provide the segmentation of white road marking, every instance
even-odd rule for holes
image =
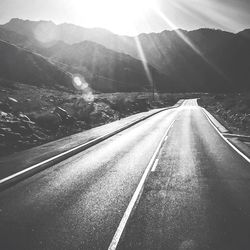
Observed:
[[[203,111],[206,117],[209,122],[218,133],[224,141],[228,144],[240,155],[249,163],[250,163],[250,159],[243,153],[233,145],[230,141],[226,139],[223,135],[213,123],[210,119],[208,113],[207,115],[208,111],[206,109],[202,108]]]
[[[67,156],[74,153],[75,151],[77,154],[77,150],[81,150],[82,151],[98,143],[115,135],[132,126],[153,116],[166,110],[170,110],[172,108],[165,108],[167,109],[162,109],[154,113],[147,116],[142,117],[137,120],[133,121],[130,123],[125,125],[113,132],[111,132],[97,138],[80,145],[61,153],[43,161],[33,165],[20,171],[13,174],[2,179],[0,179],[0,188],[13,182],[18,182],[19,179],[23,179],[27,176],[33,171],[37,171],[38,172],[40,168],[48,168],[44,165],[49,164],[53,165],[57,163],[58,162],[54,163],[54,161],[56,161],[60,162],[62,157],[68,158]]]
[[[158,160],[157,158],[151,170],[151,172],[155,172],[157,166],[159,161],[159,157]]]
[[[165,138],[167,135],[172,126],[175,121],[175,119],[169,126],[161,140],[150,161],[146,168],[140,181],[136,189],[122,218],[117,229],[109,246],[108,250],[116,250],[117,247],[123,232],[130,216],[132,212],[135,207],[135,205],[140,198],[140,197],[142,193],[144,184],[149,173],[154,165]]]

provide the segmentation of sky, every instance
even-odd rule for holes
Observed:
[[[88,28],[97,27],[104,28],[120,35],[136,35],[140,33],[144,33],[159,32],[163,30],[181,29],[192,30],[200,28],[210,28],[221,29],[233,32],[238,32],[246,28],[250,28],[250,0],[0,0],[0,24],[8,22],[12,18],[17,18],[33,20],[51,20],[57,24],[64,23],[71,23]]]

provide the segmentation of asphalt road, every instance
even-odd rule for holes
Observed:
[[[178,113],[179,109],[171,109],[158,114],[126,130],[95,146],[33,176],[0,193],[0,249],[6,250],[13,249],[107,249],[126,208],[148,163],[166,130]]]
[[[155,172],[151,173],[145,184],[144,191],[137,208],[126,229],[124,237],[118,249],[158,250],[159,249],[182,250],[186,249],[199,250],[207,249],[212,250],[250,250],[250,165],[223,140],[207,120],[199,107],[195,106],[195,101],[188,101],[185,105],[171,131],[166,142],[163,146]]]
[[[97,145],[31,177],[0,193],[0,249],[107,249],[132,196],[154,152],[170,124],[176,119],[160,154],[159,163],[146,182],[143,194],[133,215],[130,219],[123,238],[118,249],[213,249],[217,250],[230,249],[241,250],[250,249],[250,165],[228,145],[218,134],[207,120],[201,109],[197,105],[195,100],[185,101],[180,108],[162,112],[132,127]]]

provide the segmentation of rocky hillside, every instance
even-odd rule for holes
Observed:
[[[91,101],[82,93],[76,93],[72,94],[66,91],[56,90],[28,85],[5,80],[0,78],[0,156],[29,148],[38,145],[103,124],[108,123],[133,114],[149,110],[150,108],[163,107],[174,105],[183,96],[165,94],[156,96],[153,102],[152,97],[150,93],[130,93],[98,94],[92,95]]]
[[[14,81],[21,82],[32,85],[43,87],[47,87],[55,89],[73,89],[71,76],[67,74],[54,65],[49,62],[44,58],[38,55],[26,50],[11,44],[1,41],[0,42],[0,77],[6,79]]]

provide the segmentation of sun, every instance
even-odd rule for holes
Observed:
[[[74,15],[75,22],[85,27],[100,27],[105,28],[119,34],[125,34],[132,33],[136,32],[136,25],[140,22],[147,18],[147,16],[151,10],[154,6],[154,0],[74,0],[72,6],[72,11]]]

